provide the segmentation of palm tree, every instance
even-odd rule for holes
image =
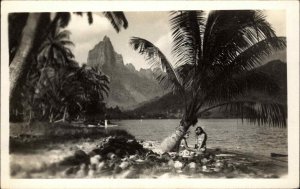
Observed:
[[[104,75],[99,69],[92,67],[88,67],[84,64],[78,71],[77,76],[79,81],[81,81],[83,85],[86,98],[91,100],[92,101],[101,101],[103,100],[105,95],[108,96],[109,89],[108,84],[109,84],[109,80],[108,76]]]
[[[108,84],[109,84],[109,80],[108,76],[104,75],[101,71],[96,68],[90,67],[83,65],[77,72],[77,80],[81,82],[82,83],[83,91],[83,96],[82,96],[85,100],[85,102],[82,107],[82,112],[88,114],[99,109],[96,108],[103,105],[103,101],[105,96],[108,96],[109,89]],[[92,108],[94,110],[89,110]]]
[[[56,27],[48,36],[41,46],[37,56],[38,63],[41,64],[45,64],[41,67],[44,67],[49,66],[56,67],[61,65],[66,66],[70,63],[69,59],[75,58],[71,50],[68,46],[74,46],[74,43],[70,41],[70,35],[71,33],[67,30],[60,31],[60,27]]]
[[[10,57],[9,69],[10,71],[10,101],[11,101],[16,92],[17,86],[21,84],[22,78],[28,71],[30,62],[33,62],[31,57],[40,46],[40,42],[45,40],[48,35],[47,31],[48,32],[52,31],[51,28],[56,27],[59,22],[59,26],[63,28],[63,27],[67,26],[70,20],[70,13],[64,13],[56,13],[52,22],[50,18],[50,13],[32,13],[26,14],[27,19],[24,24],[19,24],[9,23],[10,27],[8,28],[15,30],[19,30],[19,32],[14,32],[16,35],[21,34],[18,38],[17,42],[9,46],[10,55],[14,57]],[[123,12],[104,12],[104,16],[109,19],[114,28],[119,32],[121,28],[128,28],[128,23],[125,16]],[[88,11],[88,22],[91,24],[93,21],[92,13]],[[9,21],[13,21],[17,22],[18,17],[14,17]],[[10,35],[10,43],[15,36]],[[20,26],[15,28],[11,27],[13,25]],[[75,13],[81,15],[83,13]]]
[[[35,99],[35,104],[39,104],[40,112],[44,112],[43,113],[42,117],[49,119],[50,122],[59,121],[65,121],[67,113],[71,118],[79,116],[83,112],[85,112],[89,104],[95,104],[100,102],[104,100],[104,95],[108,95],[109,88],[108,86],[109,80],[107,76],[102,74],[101,72],[93,68],[89,68],[84,65],[81,67],[77,67],[63,66],[56,70],[52,69],[45,68],[41,76],[35,89],[35,93],[34,101]]]
[[[96,71],[88,71],[85,80],[74,81],[74,77],[66,78],[61,73],[69,74],[73,72],[77,74],[81,70],[77,62],[73,60],[74,56],[69,47],[74,45],[69,39],[70,32],[66,30],[61,31],[60,27],[65,27],[69,21],[70,17],[70,13],[57,13],[57,14],[48,31],[44,32],[43,33],[48,35],[42,43],[40,39],[39,49],[32,55],[38,57],[32,59],[32,63],[29,65],[31,69],[27,72],[25,82],[19,86],[24,86],[20,91],[24,98],[28,97],[25,102],[29,105],[30,109],[26,109],[30,113],[35,112],[35,116],[45,120],[45,117],[50,117],[51,122],[58,118],[62,113],[63,117],[62,119],[64,122],[67,114],[77,114],[80,109],[91,101],[91,95],[94,99],[102,100],[104,91],[107,95],[108,86],[101,83],[107,78]],[[37,81],[35,86],[27,85],[33,81],[32,77]],[[16,45],[17,42],[12,41],[12,46]],[[66,90],[71,91],[71,95],[66,93]],[[91,13],[88,13],[90,22]],[[16,18],[12,17],[11,20],[18,19]],[[14,54],[13,47],[11,53]],[[32,86],[34,90],[29,90]],[[29,119],[30,121],[32,116],[31,115]],[[62,18],[59,20],[56,18]]]
[[[286,45],[285,38],[277,37],[271,26],[265,19],[265,17],[261,11],[247,10],[220,10],[216,11],[210,11],[206,19],[204,11],[181,11],[171,12],[170,17],[170,21],[173,41],[172,46],[172,53],[175,58],[175,64],[176,68],[169,62],[164,54],[152,43],[142,38],[134,37],[129,41],[132,47],[146,58],[152,66],[161,66],[165,72],[157,78],[166,88],[171,88],[173,92],[180,94],[184,103],[184,113],[179,125],[174,133],[162,142],[161,147],[163,151],[172,151],[190,127],[196,124],[199,117],[208,111],[215,108],[224,108],[230,111],[234,110],[238,112],[242,119],[245,119],[245,113],[248,113],[246,119],[253,123],[279,125],[286,125],[286,114],[284,109],[284,105],[274,102],[271,98],[250,100],[247,96],[252,90],[258,91],[264,94],[272,95],[278,91],[278,87],[273,80],[266,75],[257,71],[255,68],[261,64],[261,60],[276,50],[284,48]]]

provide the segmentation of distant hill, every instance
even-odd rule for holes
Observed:
[[[129,109],[133,106],[138,104],[163,95],[164,91],[155,79],[151,69],[142,69],[138,72],[131,63],[124,65],[123,59],[122,55],[117,53],[114,49],[112,44],[109,38],[106,35],[101,42],[97,43],[94,48],[90,50],[88,54],[87,65],[92,67],[96,67],[109,76],[110,80],[110,85],[109,83],[110,91],[109,96],[106,100],[107,104],[112,107],[118,106],[123,110]]]
[[[129,113],[140,117],[157,118],[157,117],[166,118],[181,118],[182,112],[183,103],[180,96],[172,94],[173,93],[169,93],[161,97],[153,99],[140,105],[135,109]],[[277,83],[280,88],[279,92],[277,96],[274,100],[278,101],[284,104],[287,104],[287,64],[280,60],[273,60],[264,64],[256,69],[265,73],[272,77]],[[218,109],[214,109],[203,116],[209,118],[233,118],[237,117],[236,112],[225,112]],[[263,98],[263,95],[254,92],[247,98]],[[284,56],[282,58],[284,61]]]

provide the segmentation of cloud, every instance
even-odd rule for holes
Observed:
[[[93,15],[93,22],[90,26],[88,23],[88,20],[86,15],[85,14],[81,17],[82,16],[74,15],[73,13],[70,23],[66,29],[70,31],[71,31],[72,35],[70,36],[71,40],[75,43],[74,52],[76,59],[79,63],[86,62],[87,60],[87,55],[89,50],[93,48],[93,46],[101,40],[102,40],[104,33],[107,33],[110,29],[111,31],[111,25],[107,19],[105,17],[94,14]]]
[[[145,61],[144,57],[131,49],[128,44],[130,37],[137,36],[148,40],[161,49],[161,50],[166,56],[170,62],[175,62],[171,52],[172,38],[170,29],[168,12],[152,12],[124,12],[129,22],[129,26],[127,29],[117,33],[116,32],[108,20],[100,13],[93,14],[94,18],[94,23],[91,25],[88,24],[88,20],[86,14],[82,17],[73,14],[72,19],[68,27],[66,28],[72,32],[71,39],[75,44],[74,53],[77,61],[81,63],[87,61],[88,51],[90,50],[103,39],[104,35],[106,35],[110,38],[116,52],[123,55],[124,63],[132,63],[137,69],[141,68],[150,67]],[[278,35],[285,35],[285,11],[271,11],[266,11],[266,18],[274,28]]]
[[[171,63],[173,62],[173,58],[171,53],[172,49],[171,46],[172,48],[172,37],[171,32],[170,32],[166,33],[167,34],[161,36],[154,44],[164,53],[167,58]]]
[[[286,14],[285,10],[275,10],[277,11],[271,10],[265,10],[264,12],[266,16],[267,21],[268,20],[278,36],[286,36]]]

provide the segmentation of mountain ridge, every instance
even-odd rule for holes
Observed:
[[[153,73],[151,69],[142,69],[139,71],[136,70],[133,64],[129,63],[125,64],[124,65],[123,56],[115,51],[109,37],[104,36],[103,40],[96,44],[93,49],[88,52],[87,65],[91,67],[95,67],[101,70],[105,75],[109,76],[110,80],[110,85],[109,83],[110,91],[109,96],[105,100],[108,106],[112,107],[117,106],[124,110],[131,109],[131,107],[137,104],[142,102],[147,101],[157,96],[161,96],[164,94],[164,90],[162,88],[157,82],[154,77]]]
[[[184,104],[179,95],[176,95],[170,92],[160,97],[152,99],[150,101],[142,103],[137,105],[135,109],[127,113],[130,115],[135,115],[136,117],[147,118],[181,118],[182,114],[182,108]],[[280,60],[272,60],[263,64],[257,68],[257,70],[265,73],[274,79],[278,85],[280,89],[279,88],[278,95],[273,99],[287,106],[287,67],[286,63]],[[234,112],[230,112],[220,111],[220,109],[215,109],[206,114],[201,118],[235,118],[239,116]],[[247,98],[263,98],[263,95],[254,93]]]

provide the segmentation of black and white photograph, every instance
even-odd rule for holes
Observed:
[[[39,9],[39,2],[34,2],[37,8],[30,11],[19,6],[15,12],[10,2],[10,9],[1,9],[6,14],[1,20],[1,50],[1,172],[10,182],[3,182],[9,188],[30,188],[12,183],[24,180],[28,181],[64,179],[68,181],[87,181],[91,185],[96,181],[106,180],[106,183],[148,180],[140,188],[149,188],[152,181],[159,180],[185,182],[187,186],[179,185],[173,188],[193,188],[206,187],[201,181],[215,182],[219,180],[232,181],[238,180],[251,181],[248,185],[255,187],[256,180],[278,182],[290,178],[294,179],[289,183],[296,188],[299,183],[299,147],[299,119],[299,95],[299,58],[299,36],[293,40],[293,31],[299,30],[299,24],[288,30],[290,15],[299,14],[287,5],[283,7],[253,6],[215,8],[198,2],[197,6],[177,6],[155,9],[161,4],[153,1],[153,8],[123,8],[111,1],[106,9],[100,0],[94,5],[103,6],[98,10],[92,4],[90,9],[80,8],[74,0],[74,9]],[[55,183],[63,187],[66,182],[62,180]],[[296,1],[290,1],[290,5],[299,6]],[[61,5],[53,2],[49,8]],[[106,189],[110,185],[97,186]],[[196,181],[197,185],[187,184]],[[166,184],[165,188],[174,187]]]

